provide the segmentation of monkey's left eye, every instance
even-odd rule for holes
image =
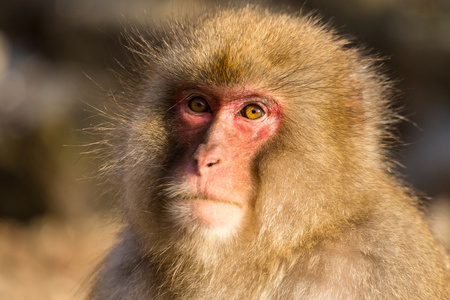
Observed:
[[[209,106],[207,101],[201,97],[195,97],[189,101],[188,105],[189,109],[195,112],[199,113],[206,112],[210,111]]]
[[[262,117],[265,113],[263,109],[259,106],[255,104],[250,104],[246,106],[245,106],[241,112],[242,116],[251,120],[254,120]]]

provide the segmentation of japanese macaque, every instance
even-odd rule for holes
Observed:
[[[137,32],[128,37],[133,59],[122,78],[123,87],[114,97],[117,107],[104,143],[111,154],[102,169],[119,187],[125,226],[119,242],[101,265],[90,298],[95,299],[437,299],[449,299],[449,278],[444,256],[440,254],[411,190],[403,186],[393,170],[387,146],[396,117],[389,103],[392,93],[391,83],[374,64],[375,59],[366,56],[326,25],[312,17],[275,13],[253,7],[205,12],[168,22],[155,29]]]

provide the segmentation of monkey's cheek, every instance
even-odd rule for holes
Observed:
[[[196,221],[202,225],[212,227],[236,227],[241,222],[244,213],[242,208],[236,205],[228,203],[205,199],[193,199],[191,203],[191,212],[192,216]]]

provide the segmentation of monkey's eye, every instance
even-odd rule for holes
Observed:
[[[206,112],[210,111],[209,106],[206,100],[201,97],[195,97],[189,101],[188,105],[189,109],[195,112],[199,113]]]
[[[259,106],[255,104],[250,104],[246,106],[245,106],[241,112],[243,117],[250,119],[250,120],[254,120],[260,118],[265,114],[263,109]]]

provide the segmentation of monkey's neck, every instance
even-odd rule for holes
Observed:
[[[168,247],[166,239],[166,247],[159,250],[156,242],[147,257],[149,263],[141,266],[146,266],[150,278],[157,278],[151,285],[156,286],[161,299],[205,299],[206,295],[217,295],[217,299],[259,299],[272,298],[274,292],[287,273],[290,266],[284,259],[273,254],[269,254],[254,243],[236,246],[211,245],[207,248],[199,249],[196,245],[192,245],[192,249],[187,249],[186,244],[182,243]]]

